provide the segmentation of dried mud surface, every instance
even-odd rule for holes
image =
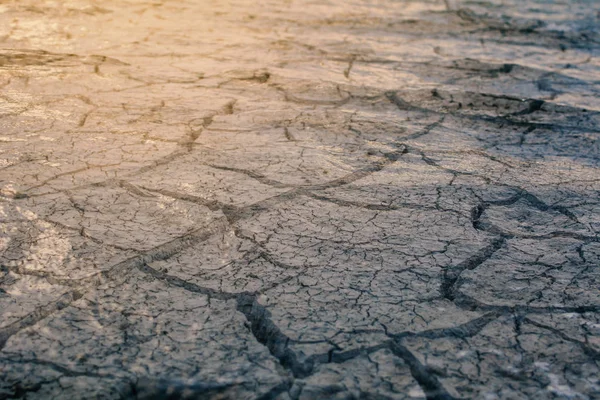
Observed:
[[[57,1],[0,1],[0,398],[38,399],[136,398],[285,399],[600,399],[600,5],[594,0],[401,1],[81,0]]]

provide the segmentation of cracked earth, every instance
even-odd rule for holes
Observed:
[[[136,398],[283,399],[600,399],[600,5],[592,0],[391,1],[105,0],[0,0],[0,398],[38,399]]]

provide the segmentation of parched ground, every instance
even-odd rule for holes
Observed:
[[[493,0],[489,1],[379,0],[101,0],[0,0],[0,398],[38,399],[141,398],[278,399],[600,399],[600,3],[593,0]]]

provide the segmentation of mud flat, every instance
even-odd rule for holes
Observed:
[[[600,399],[600,5],[595,1],[494,0],[490,1],[167,1],[161,0],[0,1],[0,398],[55,399],[119,398],[302,399]]]

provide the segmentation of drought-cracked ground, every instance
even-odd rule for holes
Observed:
[[[600,399],[600,4],[592,0],[397,1],[203,0],[0,0],[0,398],[40,399],[121,398],[302,399]]]

